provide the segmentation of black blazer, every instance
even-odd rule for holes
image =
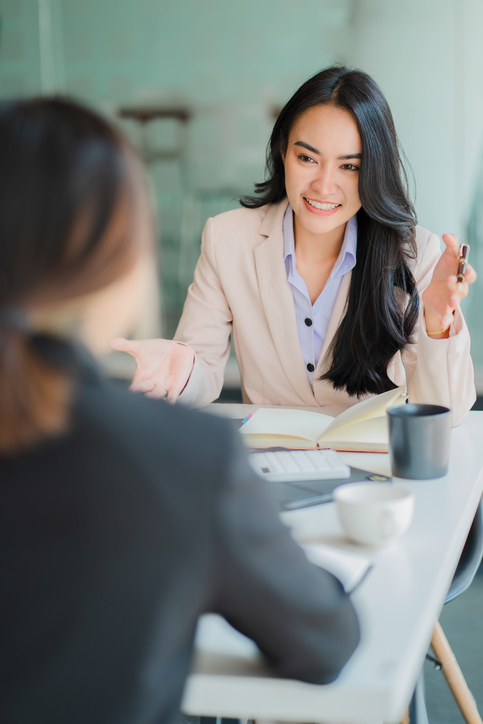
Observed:
[[[203,612],[217,612],[256,642],[280,675],[317,683],[332,682],[355,648],[359,634],[356,615],[338,580],[310,564],[280,522],[275,509],[247,464],[240,442],[227,421],[137,396],[102,378],[91,360],[68,346],[52,341],[50,351],[68,360],[78,379],[69,433],[14,458],[0,458],[0,580],[1,584],[0,721],[9,724],[148,724],[175,721],[189,666],[197,617]]]

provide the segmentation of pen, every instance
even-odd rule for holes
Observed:
[[[459,260],[457,272],[457,281],[458,289],[461,289],[461,286],[464,281],[465,273],[467,265],[470,246],[464,242],[460,247],[459,252]]]

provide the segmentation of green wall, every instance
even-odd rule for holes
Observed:
[[[241,3],[230,0],[139,0],[130,3],[116,0],[4,0],[0,4],[3,31],[0,46],[0,95],[5,96],[39,92],[66,91],[116,117],[120,106],[185,107],[192,116],[186,129],[172,120],[155,121],[143,129],[140,123],[123,121],[122,125],[136,146],[166,156],[148,164],[160,218],[161,236],[161,263],[168,334],[173,330],[197,259],[201,229],[207,217],[236,205],[235,197],[253,190],[253,183],[263,179],[265,150],[275,112],[306,77],[340,57],[340,37],[347,36],[353,3],[312,0],[247,0]]]
[[[38,93],[41,89],[39,35],[39,16],[37,3],[30,0],[0,0],[0,93],[2,97],[6,97]]]
[[[262,180],[265,149],[275,112],[306,77],[334,61],[348,62],[371,72],[387,94],[405,150],[413,168],[417,186],[416,207],[421,224],[440,234],[451,230],[466,239],[469,219],[480,219],[483,213],[482,178],[483,96],[480,92],[483,52],[479,31],[483,23],[483,4],[477,0],[176,0],[0,0],[0,97],[65,91],[96,106],[117,119],[120,106],[185,107],[192,116],[186,128],[172,120],[154,121],[143,129],[138,122],[121,122],[134,144],[150,153],[148,167],[160,220],[161,264],[168,334],[173,329],[197,258],[201,229],[207,217],[236,205],[235,196],[252,191],[254,181]],[[483,337],[479,310],[483,301],[483,271],[466,307],[483,389]],[[472,223],[473,261],[482,255],[479,226]],[[153,152],[165,156],[154,161]]]

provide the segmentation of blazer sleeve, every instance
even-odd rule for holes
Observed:
[[[421,315],[415,328],[411,342],[402,353],[402,359],[405,368],[410,402],[439,404],[448,407],[452,410],[452,423],[454,427],[462,422],[476,399],[473,365],[470,354],[470,335],[461,310],[457,309],[450,331],[450,337],[446,339],[433,339],[427,335],[424,318],[424,310],[421,303]],[[439,238],[434,234],[428,233],[426,240],[418,251],[418,258],[415,274],[419,296],[429,286],[435,266],[441,255]]]
[[[215,250],[214,220],[210,218],[206,223],[202,236],[201,252],[195,270],[193,283],[189,287],[181,318],[173,339],[191,347],[195,353],[195,364],[189,380],[180,397],[180,401],[194,407],[203,407],[218,397],[222,389],[224,372],[230,349],[230,339],[232,328],[232,314],[218,275]]]
[[[214,574],[210,609],[222,615],[237,629],[254,640],[279,674],[311,683],[324,684],[334,680],[359,643],[359,625],[353,605],[338,579],[328,572],[309,563],[301,549],[292,539],[287,528],[281,523],[275,506],[264,492],[258,479],[249,467],[240,444],[230,451],[227,480],[218,497],[218,510],[213,547],[215,554]]]

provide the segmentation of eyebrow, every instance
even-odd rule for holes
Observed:
[[[300,146],[318,155],[321,155],[321,152],[307,143],[300,141],[298,141],[293,144],[299,146]],[[343,160],[362,159],[362,153],[353,153],[351,154],[345,155],[338,157],[338,160]]]

